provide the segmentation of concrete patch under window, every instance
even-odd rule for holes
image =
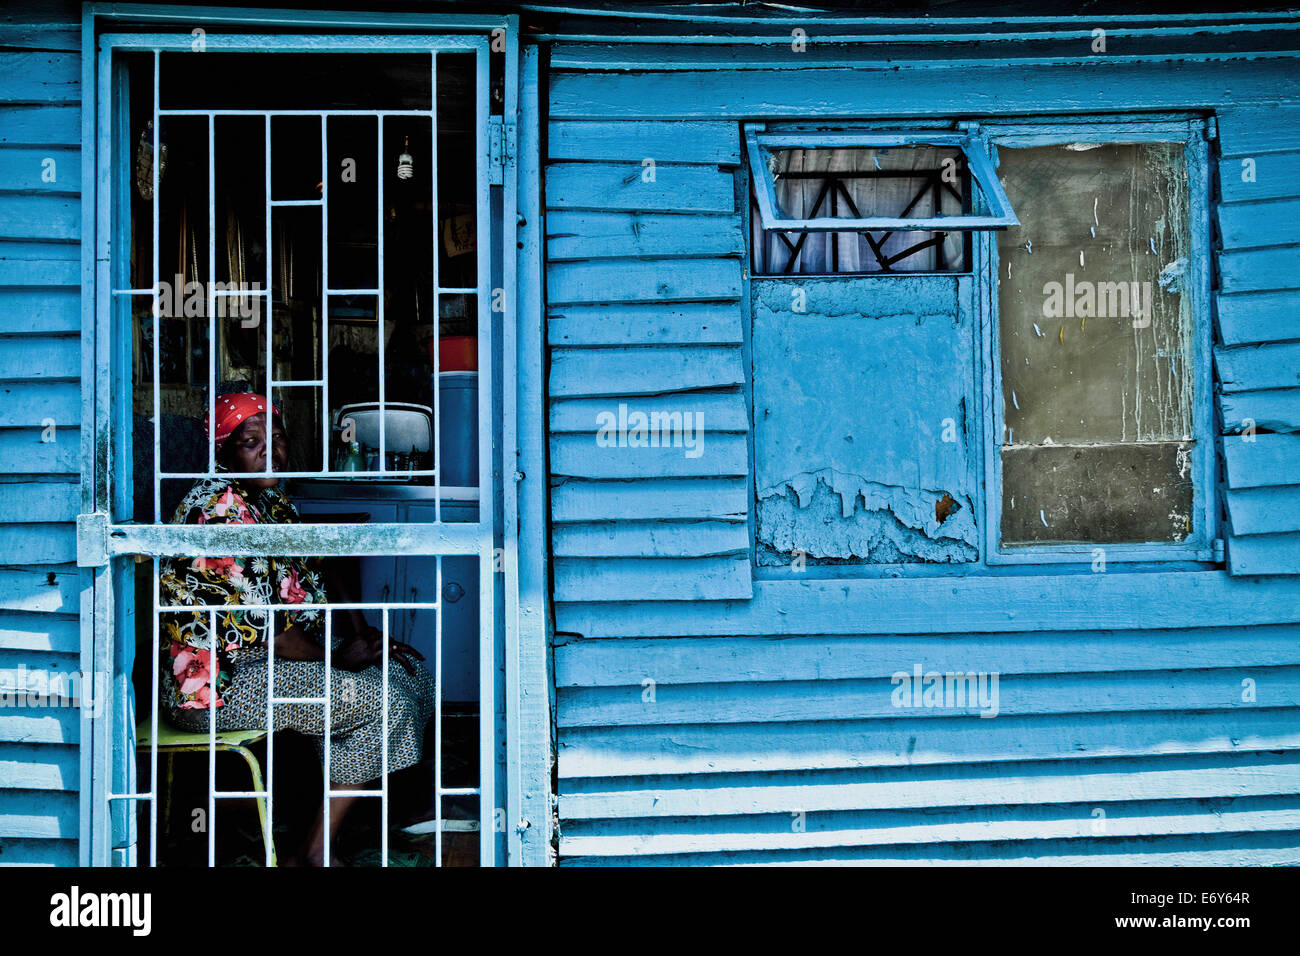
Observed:
[[[757,562],[767,566],[790,566],[796,559],[808,564],[964,563],[978,558],[968,416],[973,400],[974,329],[970,277],[932,275],[753,281],[754,418],[757,507]]]

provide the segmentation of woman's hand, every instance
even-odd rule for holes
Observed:
[[[373,665],[377,659],[378,647],[363,634],[354,633],[342,641],[337,649],[332,652],[331,662],[334,667],[354,672],[362,670]]]
[[[382,664],[383,654],[382,633],[374,626],[367,626],[344,641],[333,655],[334,666],[351,671],[358,671],[370,666],[378,666]],[[412,659],[424,661],[423,656],[411,646],[391,638],[388,646],[390,658],[398,661],[409,673],[414,674],[414,664]]]

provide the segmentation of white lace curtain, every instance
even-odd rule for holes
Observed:
[[[941,170],[944,157],[956,154],[931,148],[907,148],[884,150],[864,148],[785,149],[775,154],[775,190],[778,203],[789,218],[811,218],[825,179],[820,176],[792,177],[790,173]],[[818,274],[880,271],[881,265],[865,238],[858,232],[833,233],[811,232],[804,239],[793,274]],[[841,181],[859,214],[900,217],[925,182],[922,178],[882,177],[847,178]],[[753,216],[752,247],[760,253],[759,272],[766,274],[782,274],[791,254],[780,232],[763,232],[757,215]],[[911,231],[891,233],[881,244],[882,232],[871,233],[886,260],[913,245],[933,238],[935,233]],[[939,258],[934,246],[892,264],[893,271],[932,271],[939,268]],[[949,269],[962,258],[962,233],[950,232],[943,243],[943,261]],[[932,193],[928,190],[907,215],[929,217],[935,210]],[[943,213],[960,213],[960,203],[951,193],[943,194]],[[816,211],[819,217],[832,217],[829,190]],[[853,216],[842,194],[838,196],[835,217]],[[785,234],[792,244],[799,244],[800,233]]]

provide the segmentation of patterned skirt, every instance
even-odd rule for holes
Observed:
[[[334,784],[355,785],[377,780],[383,773],[383,681],[380,667],[373,666],[357,672],[333,668],[330,677],[330,726],[327,730],[323,703],[274,705],[275,730],[294,730],[313,737],[322,762],[328,745],[330,776]],[[435,710],[435,682],[425,666],[413,661],[415,673],[410,675],[399,662],[389,659],[387,768],[390,773],[413,765],[421,760],[425,728]],[[266,725],[268,666],[265,660],[242,660],[235,666],[231,684],[216,712],[216,731],[265,729]],[[277,660],[274,665],[276,698],[325,698],[325,665],[322,661]],[[189,732],[206,733],[210,727],[208,709],[176,709],[164,703],[163,710],[172,724]],[[174,699],[173,676],[164,669],[160,696],[164,702]]]

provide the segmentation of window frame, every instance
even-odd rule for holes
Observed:
[[[988,576],[1036,565],[1062,572],[1095,572],[1117,563],[1135,570],[1191,570],[1222,560],[1221,525],[1217,504],[1218,460],[1214,429],[1211,300],[1210,119],[1187,112],[1117,116],[1080,115],[1035,117],[985,118],[976,124],[953,117],[933,133],[925,120],[918,121],[914,132],[899,133],[897,121],[888,128],[872,129],[869,122],[845,118],[837,130],[800,130],[795,124],[770,133],[764,124],[742,124],[742,138],[759,129],[786,145],[867,144],[872,137],[909,137],[913,143],[928,144],[942,133],[971,136],[976,128],[995,171],[998,164],[998,149],[1082,142],[1109,143],[1177,142],[1183,145],[1189,192],[1190,261],[1187,274],[1193,324],[1190,366],[1194,378],[1192,460],[1194,531],[1185,541],[1123,544],[1081,543],[1001,545],[1001,442],[1003,419],[997,280],[999,264],[994,227],[972,228],[970,271],[951,274],[974,279],[976,331],[972,397],[975,404],[969,419],[976,483],[980,553],[974,562],[947,564],[840,564],[800,568],[799,576],[856,579]],[[744,206],[745,267],[743,296],[747,398],[753,409],[752,284],[753,280],[829,278],[888,280],[891,276],[936,275],[930,272],[831,276],[814,275],[758,276],[750,274],[753,203],[748,200],[754,178],[751,156],[739,168]],[[756,579],[782,580],[793,576],[794,569],[758,565],[756,547],[758,509],[753,428],[750,432],[751,570]],[[1104,564],[1097,565],[1098,550],[1104,555]]]
[[[761,124],[744,124],[745,146],[763,231],[844,232],[869,230],[916,231],[963,231],[999,229],[1020,224],[996,175],[995,168],[976,130],[936,130],[932,132],[895,130],[833,131],[769,131]],[[960,149],[966,158],[967,167],[984,203],[990,207],[988,213],[957,216],[919,217],[887,217],[788,219],[778,217],[779,206],[772,177],[763,173],[768,169],[765,159],[774,148],[883,148],[916,146],[944,146]]]
[[[1000,320],[996,281],[1000,265],[996,243],[986,232],[976,236],[975,275],[987,277],[982,285],[986,310],[981,322],[983,433],[988,436],[984,449],[983,563],[987,566],[1093,563],[1101,552],[1105,564],[1217,560],[1216,455],[1213,431],[1210,300],[1209,157],[1206,120],[1195,117],[1106,122],[1080,117],[1010,122],[989,121],[984,126],[997,161],[997,148],[1061,145],[1074,142],[1131,144],[1169,142],[1183,145],[1187,176],[1190,255],[1188,269],[1192,322],[1193,427],[1192,431],[1193,533],[1182,542],[1106,543],[1040,543],[1003,546],[1001,539],[1003,489],[1001,451],[1005,412],[1001,373]]]
[[[128,666],[135,602],[127,569],[130,555],[252,553],[235,549],[262,536],[282,544],[270,553],[331,556],[363,553],[477,557],[480,568],[480,652],[506,661],[504,676],[480,676],[482,714],[519,714],[520,670],[510,663],[518,655],[520,630],[508,611],[519,603],[517,542],[509,530],[520,510],[511,482],[493,481],[493,431],[508,451],[517,443],[515,388],[502,392],[495,375],[483,375],[478,403],[481,509],[478,521],[357,525],[346,535],[316,544],[320,531],[336,525],[233,526],[223,535],[187,542],[193,527],[131,522],[131,453],[130,351],[113,345],[128,340],[123,310],[112,303],[153,290],[127,290],[114,249],[125,249],[121,153],[130,149],[122,122],[124,68],[117,53],[191,50],[189,32],[161,33],[128,11],[91,4],[83,16],[83,177],[88,184],[83,203],[83,370],[94,387],[83,389],[81,466],[82,512],[78,517],[78,562],[88,586],[81,605],[82,671],[108,674],[120,692],[114,699],[133,710]],[[347,14],[304,12],[259,19],[236,10],[216,19],[194,17],[177,7],[175,20],[204,25],[208,50],[345,52],[413,47],[425,52],[474,51],[480,58],[475,199],[482,223],[499,222],[499,235],[479,249],[479,282],[485,291],[493,286],[492,245],[503,250],[499,266],[506,288],[526,260],[530,296],[537,294],[534,262],[505,253],[515,248],[515,206],[522,200],[533,206],[538,196],[515,167],[516,126],[498,124],[500,143],[492,150],[487,59],[494,29],[505,35],[505,115],[510,116],[521,90],[518,16],[396,15],[383,22]],[[132,803],[149,800],[156,820],[156,789],[136,793],[134,720],[114,722],[119,710],[82,714],[80,861],[95,866],[134,864],[135,845],[123,846],[120,836],[133,831]],[[545,858],[544,843],[525,843],[522,826],[505,833],[495,822],[502,811],[520,820],[533,767],[506,773],[506,755],[520,753],[519,724],[484,716],[480,738],[480,865]],[[517,363],[516,298],[508,295],[496,322],[480,321],[480,368],[489,369],[496,348],[507,384]],[[255,23],[259,30],[223,32],[225,26]],[[494,217],[492,191],[500,189],[502,213]],[[504,532],[492,509],[492,501],[507,514]],[[157,694],[150,703],[153,728],[159,726]],[[397,34],[385,28],[399,22],[411,31]],[[480,294],[479,317],[492,314]]]

